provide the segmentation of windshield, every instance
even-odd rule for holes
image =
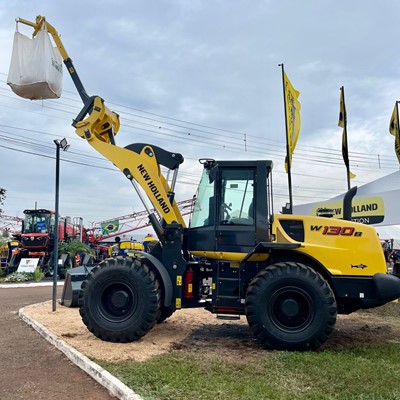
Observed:
[[[47,213],[37,213],[33,214],[26,214],[24,221],[24,229],[23,233],[48,233],[52,231],[52,221],[51,214]]]
[[[193,228],[214,225],[214,219],[212,215],[214,211],[213,203],[214,199],[214,183],[210,183],[209,176],[209,169],[204,169],[203,173],[197,192],[190,227]]]

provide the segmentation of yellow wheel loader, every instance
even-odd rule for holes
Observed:
[[[326,341],[334,328],[338,313],[347,314],[360,309],[379,306],[400,297],[400,279],[387,273],[380,241],[374,228],[351,221],[351,191],[344,205],[345,219],[282,214],[274,214],[272,199],[272,162],[265,160],[234,161],[201,159],[203,174],[198,188],[190,225],[186,226],[174,199],[179,166],[184,160],[182,155],[145,143],[135,143],[123,148],[116,145],[114,138],[119,128],[119,116],[109,110],[100,97],[87,95],[56,31],[39,15],[34,22],[18,20],[34,28],[34,34],[45,24],[58,47],[84,103],[82,110],[73,122],[77,134],[97,151],[118,167],[132,185],[149,213],[149,219],[160,242],[149,253],[137,251],[134,257],[117,256],[104,260],[89,271],[84,272],[79,287],[78,303],[82,320],[92,333],[103,340],[115,342],[131,342],[143,336],[156,324],[163,321],[179,309],[201,307],[222,318],[236,318],[244,314],[253,333],[267,348],[293,350],[316,349]],[[161,167],[169,171],[164,177]]]

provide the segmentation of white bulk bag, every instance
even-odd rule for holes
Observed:
[[[43,29],[38,32],[36,36],[32,39],[16,31],[14,37],[13,49],[7,83],[15,93],[19,96],[33,100],[36,99],[41,99],[60,98],[62,90],[62,58],[57,48],[53,46],[47,30]]]

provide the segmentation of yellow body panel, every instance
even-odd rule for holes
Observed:
[[[369,276],[379,273],[385,273],[387,272],[385,259],[377,233],[374,227],[354,222],[330,218],[325,218],[310,216],[276,215],[273,227],[273,234],[289,242],[295,242],[287,236],[280,225],[279,221],[286,219],[303,221],[304,227],[305,237],[301,247],[297,251],[308,255],[315,259],[334,275],[344,275]]]
[[[127,250],[128,255],[132,255],[137,251],[144,251],[144,247],[142,243],[138,242],[122,241],[124,242],[117,243],[108,247],[108,255],[111,257],[114,253],[118,253],[119,250]]]
[[[121,250],[122,249],[131,249],[141,251],[145,250],[144,249],[144,247],[142,243],[138,242],[132,242],[128,241],[126,242],[120,242],[119,246]]]
[[[373,227],[355,222],[336,219],[310,216],[275,215],[272,230],[273,238],[272,243],[298,243],[286,234],[280,223],[283,220],[295,220],[302,221],[304,226],[304,240],[298,249],[286,251],[302,253],[317,261],[333,275],[371,276],[377,273],[387,273],[386,264],[377,232]],[[191,251],[191,255],[219,260],[234,261],[240,261],[248,254],[242,253],[207,251]],[[268,257],[264,252],[251,257],[250,261],[257,262],[265,261]]]

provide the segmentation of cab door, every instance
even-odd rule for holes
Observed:
[[[254,210],[256,209],[255,186],[256,169],[253,167],[244,168],[227,167],[219,169],[219,177],[217,187],[217,194],[216,237],[216,251],[221,252],[231,252],[248,253],[256,245],[256,216]]]

